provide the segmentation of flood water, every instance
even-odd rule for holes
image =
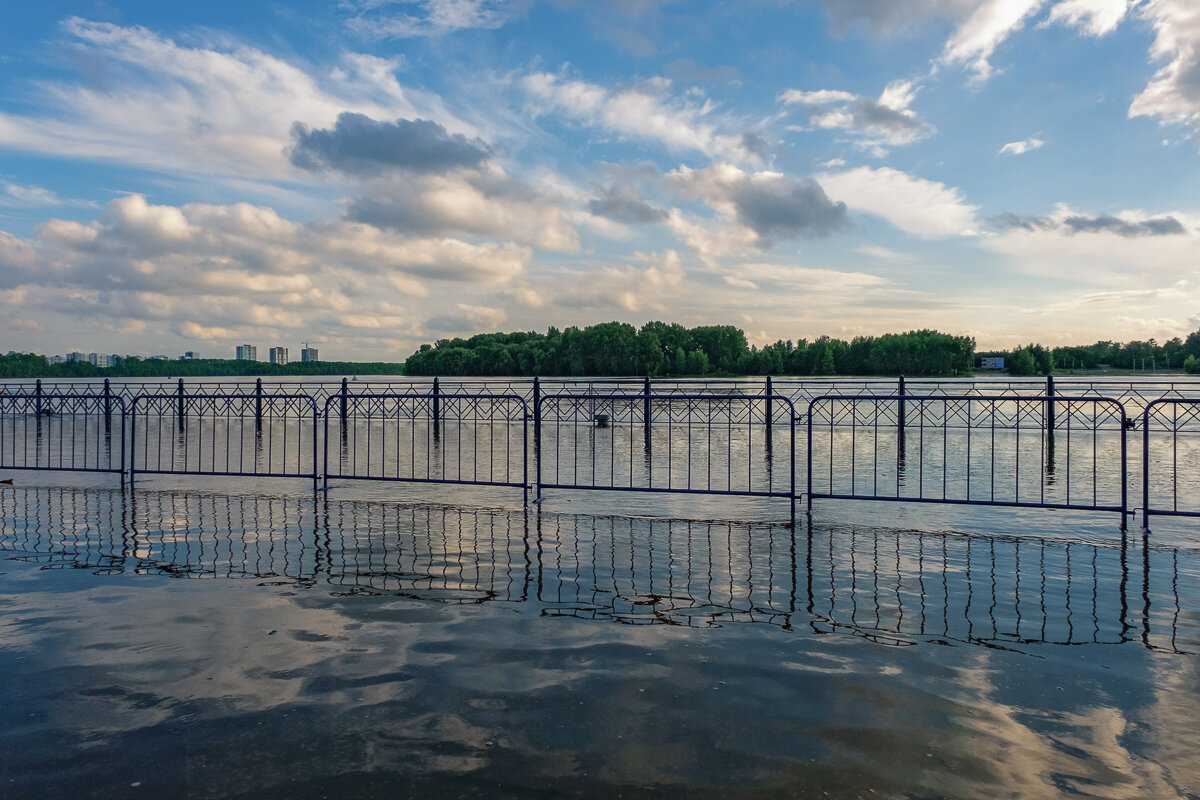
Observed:
[[[1200,548],[1193,523],[1122,533],[1112,514],[830,502],[792,528],[781,500],[560,494],[525,509],[518,491],[434,487],[407,499],[392,485],[314,494],[304,481],[241,483],[183,490],[178,475],[122,490],[112,476],[68,476],[71,486],[28,472],[0,490],[0,794],[6,797],[896,797],[1193,797],[1200,794]]]

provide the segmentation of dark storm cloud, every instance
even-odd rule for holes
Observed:
[[[638,194],[628,187],[613,185],[603,192],[601,197],[590,200],[588,204],[589,211],[593,214],[629,224],[659,224],[667,219],[667,213],[646,203]]]
[[[817,181],[810,177],[799,181],[782,181],[765,184],[743,180],[731,187],[730,198],[735,205],[740,223],[754,230],[764,240],[797,236],[824,237],[849,225],[846,203],[831,201]]]
[[[354,175],[371,176],[383,171],[400,170],[421,173],[438,173],[457,168],[478,166],[492,154],[491,148],[481,140],[448,133],[442,125],[432,121],[399,119],[394,122],[382,122],[358,113],[343,112],[332,129],[311,129],[297,122],[293,127],[292,134],[295,142],[288,152],[291,163],[300,168],[312,171],[331,169]]]

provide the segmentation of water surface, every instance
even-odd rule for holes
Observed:
[[[1123,536],[1109,517],[996,513],[990,524],[971,529],[956,518],[928,515],[916,526],[894,512],[816,517],[812,525],[674,518],[573,512],[566,503],[528,509],[325,497],[18,485],[0,492],[0,669],[0,781],[6,797],[529,797],[999,797],[1189,797],[1200,793],[1197,657],[1200,647],[1199,559],[1191,532]]]

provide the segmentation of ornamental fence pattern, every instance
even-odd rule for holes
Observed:
[[[1117,512],[1122,522],[1139,507],[1147,527],[1152,517],[1200,517],[1200,382],[1032,381],[749,380],[655,381],[646,378],[602,380],[302,382],[69,382],[0,384],[0,469],[118,473],[131,484],[148,474],[307,479],[319,490],[356,481],[519,487],[526,502],[543,500],[547,491],[606,491],[748,496],[788,500],[793,519],[797,502],[856,500],[1011,506]],[[1140,506],[1131,509],[1128,486],[1140,486]]]

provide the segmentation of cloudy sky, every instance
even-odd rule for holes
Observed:
[[[821,335],[847,337],[926,327],[975,336],[981,348],[1174,337],[1200,328],[1200,8],[1193,0],[334,0],[176,4],[102,0],[0,6],[0,350],[232,355],[235,343],[297,347],[308,339],[329,359],[401,359],[423,341],[490,330],[526,330],[611,320],[738,324],[756,343]]]

